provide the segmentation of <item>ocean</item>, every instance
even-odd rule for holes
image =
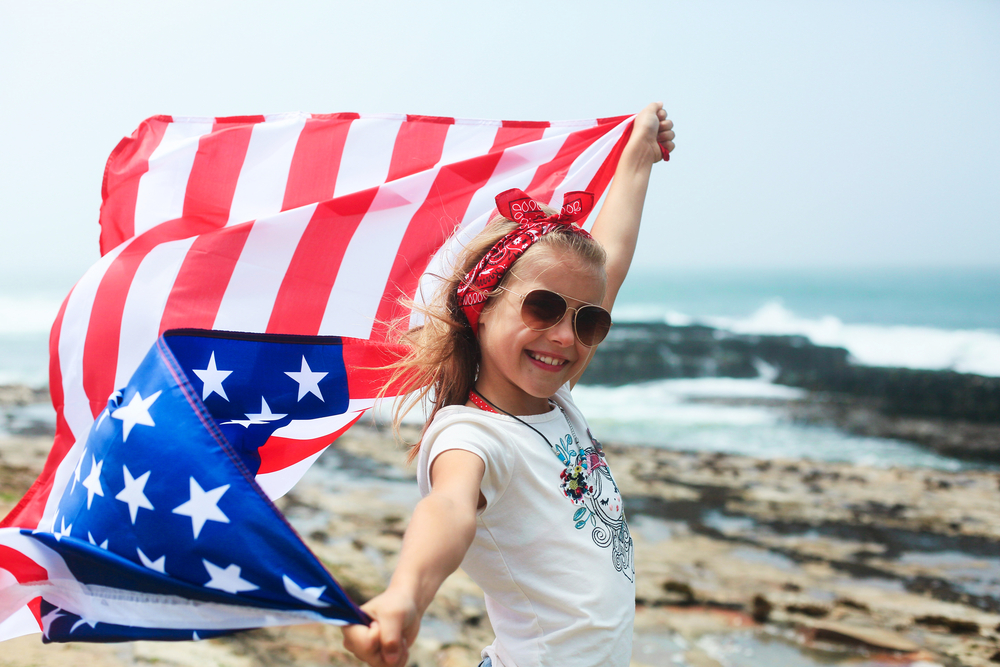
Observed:
[[[858,364],[951,370],[1000,377],[1000,267],[935,269],[634,270],[621,291],[612,316],[618,321],[666,321],[675,325],[699,322],[741,333],[802,334],[817,344],[843,346]],[[800,390],[774,385],[765,378],[746,380],[709,378],[694,380],[674,380],[612,388],[579,386],[574,392],[601,440],[685,449],[717,451],[760,456],[803,457],[881,465],[915,465],[957,470],[969,464],[933,454],[905,442],[874,438],[859,438],[830,429],[789,423],[771,402],[794,399]],[[58,274],[46,277],[6,276],[0,287],[0,384],[47,384],[47,341],[49,328],[73,279]]]

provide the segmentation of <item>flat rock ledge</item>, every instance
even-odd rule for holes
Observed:
[[[668,640],[685,649],[679,654],[686,664],[709,667],[721,664],[706,647],[705,638],[760,636],[822,654],[827,662],[882,658],[907,664],[992,666],[1000,659],[1000,473],[971,471],[954,473],[923,469],[881,469],[799,460],[774,460],[607,445],[606,450],[627,506],[636,555],[637,599],[635,667],[644,665],[642,648]],[[329,449],[292,492],[277,503],[309,545],[356,600],[365,600],[381,591],[390,577],[417,494],[412,467],[405,466],[405,453],[385,430],[359,423]],[[261,630],[195,643],[136,643],[120,645],[43,645],[33,635],[5,643],[4,665],[215,665],[246,667],[262,665],[359,665],[342,647],[338,628],[309,625]],[[410,662],[421,667],[476,665],[480,649],[493,639],[480,590],[461,569],[447,580],[427,613]],[[45,438],[0,439],[0,511],[8,512],[40,469],[48,442]]]

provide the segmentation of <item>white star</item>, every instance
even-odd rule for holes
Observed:
[[[96,541],[93,537],[90,531],[88,531],[88,539],[91,545],[98,546]],[[107,550],[108,544],[108,539],[105,539],[99,546],[102,549]]]
[[[203,563],[210,576],[210,581],[205,584],[205,587],[218,589],[233,594],[244,591],[249,591],[258,589],[259,587],[241,578],[241,568],[235,564],[231,564],[224,569],[209,562],[203,559]]]
[[[293,597],[316,607],[328,607],[330,603],[321,602],[319,599],[325,590],[326,586],[302,588],[286,575],[283,575],[282,578],[286,591]]]
[[[194,368],[193,371],[203,382],[203,390],[202,401],[206,400],[212,393],[216,393],[229,402],[222,383],[233,371],[227,370],[220,370],[217,368],[213,350],[207,369],[199,370]]]
[[[84,624],[89,625],[93,630],[96,626],[99,621],[87,619],[82,617],[70,628],[70,635],[80,626]]]
[[[286,414],[278,414],[272,413],[265,399],[262,396],[262,405],[260,413],[250,414],[252,413],[246,413],[246,417],[255,423],[263,423],[282,419],[288,415]]]
[[[127,406],[115,409],[110,415],[114,418],[123,421],[123,442],[127,440],[129,433],[136,424],[140,424],[150,426],[156,426],[149,413],[149,408],[162,392],[158,391],[144,400],[137,390]]]
[[[75,489],[75,484],[79,482],[81,477],[82,468],[82,464],[85,458],[86,453],[86,449],[85,447],[81,454],[78,463],[74,471],[74,482],[71,488],[70,493]]]
[[[297,401],[301,401],[306,394],[311,393],[318,397],[321,401],[325,401],[318,386],[319,381],[327,375],[327,372],[313,372],[310,368],[304,356],[302,358],[300,371],[296,372],[284,372],[299,384]]]
[[[201,639],[196,631],[193,631],[192,641],[200,641],[200,639]]]
[[[260,413],[246,413],[247,420],[233,420],[223,424],[238,424],[247,428],[251,425],[258,425],[281,419],[287,416],[287,414],[278,414],[272,413],[265,399],[262,396],[262,405]]]
[[[70,536],[72,528],[72,523],[67,526],[65,522],[65,515],[61,519],[61,523],[62,527],[61,530],[55,532],[54,535],[56,537],[57,541],[64,537]]]
[[[100,476],[103,465],[103,460],[100,462],[96,462],[96,458],[92,454],[92,465],[89,474],[82,484],[87,490],[88,495],[87,500],[87,509],[90,509],[94,495],[104,496],[103,489],[100,480]]]
[[[137,547],[137,550],[140,560],[144,566],[155,571],[165,574],[165,555],[162,556],[155,561],[153,561],[147,557],[141,549]]]
[[[204,524],[207,520],[229,523],[229,519],[217,506],[218,501],[229,488],[228,484],[211,490],[207,492],[203,490],[193,477],[190,477],[190,500],[172,510],[173,513],[191,517],[194,536],[197,539]]]
[[[148,471],[135,480],[126,466],[123,464],[123,471],[125,488],[115,496],[115,499],[127,503],[129,507],[131,522],[134,526],[136,519],[138,507],[154,510],[153,506],[144,493],[144,488],[150,475],[150,471]]]
[[[57,607],[41,618],[43,633],[43,637],[49,638],[49,635],[52,623],[59,618],[63,617],[66,615],[61,613]]]

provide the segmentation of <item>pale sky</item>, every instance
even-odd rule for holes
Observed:
[[[215,116],[280,112],[392,112],[519,120],[591,118],[636,112],[648,101],[661,100],[676,123],[678,149],[668,165],[656,165],[635,265],[641,268],[931,266],[1000,265],[1000,3],[990,1],[848,0],[837,2],[527,2],[513,3],[435,2],[172,2],[2,2],[0,10],[0,278],[14,271],[66,274],[67,288],[98,258],[97,224],[103,163],[119,139],[152,114]]]

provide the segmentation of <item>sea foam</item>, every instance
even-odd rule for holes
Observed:
[[[917,326],[860,324],[846,323],[832,315],[815,318],[801,317],[783,305],[782,300],[771,300],[747,317],[742,318],[721,316],[693,318],[685,314],[649,306],[631,305],[614,311],[616,319],[630,321],[646,321],[659,320],[675,326],[699,323],[740,334],[804,335],[816,345],[842,347],[847,349],[855,363],[864,365],[952,371],[1000,377],[1000,332],[989,330],[954,330]]]

